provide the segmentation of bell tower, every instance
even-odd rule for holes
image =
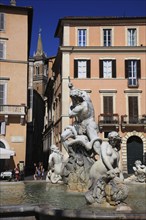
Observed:
[[[47,78],[48,78],[47,74],[48,70],[47,65],[48,67],[48,60],[46,55],[43,50],[43,47],[41,33],[41,28],[39,31],[37,46],[37,49],[35,53],[34,54],[33,58],[34,62],[33,81],[33,89],[35,90],[43,97],[47,82]]]

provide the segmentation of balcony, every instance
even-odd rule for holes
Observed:
[[[8,125],[8,118],[11,116],[20,117],[20,123],[23,124],[24,122],[25,117],[26,113],[26,106],[24,105],[0,105],[0,117],[5,119],[4,120]]]
[[[98,117],[98,123],[100,132],[105,131],[113,130],[118,131],[119,131],[119,115],[117,114],[100,114]]]
[[[137,88],[139,86],[138,79],[136,78],[128,78],[128,87],[131,88]]]
[[[121,118],[121,129],[125,131],[126,130],[130,131],[131,130],[142,131],[146,132],[146,115],[131,117],[130,117],[127,115],[122,115]]]
[[[22,105],[0,105],[0,115],[25,115],[26,113],[26,106]]]

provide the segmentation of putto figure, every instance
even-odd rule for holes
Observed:
[[[51,149],[51,154],[50,154],[48,163],[49,165],[49,170],[46,177],[46,181],[53,183],[60,183],[62,179],[62,178],[61,174],[62,176],[63,164],[63,155],[61,151],[60,151],[56,145],[52,145],[50,149]]]
[[[135,162],[135,166],[133,168],[134,172],[135,170],[136,181],[143,183],[146,182],[146,166],[142,164],[143,163],[139,160],[136,160]]]

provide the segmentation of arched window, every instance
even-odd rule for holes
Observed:
[[[36,75],[39,75],[39,66],[37,64],[36,69]]]

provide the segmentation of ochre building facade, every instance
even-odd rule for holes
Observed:
[[[114,130],[118,132],[122,138],[121,166],[125,172],[132,173],[132,168],[136,159],[140,160],[145,164],[146,152],[146,65],[146,17],[66,17],[59,20],[55,33],[55,37],[59,38],[60,46],[53,66],[54,78],[54,98],[52,102],[53,118],[53,143],[57,144],[64,151],[61,144],[60,134],[67,125],[71,124],[68,113],[69,106],[71,101],[69,95],[69,90],[68,86],[69,80],[73,83],[74,87],[87,91],[90,95],[95,109],[96,121],[99,126],[99,136],[104,140],[106,140],[108,132]]]
[[[1,164],[1,169],[11,169],[15,167],[18,162],[23,161],[25,164],[26,154],[26,143],[27,107],[27,99],[28,77],[28,61],[30,44],[32,23],[32,17],[33,11],[31,7],[18,7],[14,5],[0,5],[0,144],[1,156],[0,160]]]

